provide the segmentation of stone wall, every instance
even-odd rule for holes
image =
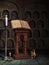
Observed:
[[[6,39],[6,35],[5,31],[6,33],[5,26],[5,19],[4,19],[6,14],[7,14],[9,19],[8,30],[8,49],[11,48],[13,48],[14,50],[15,38],[15,34],[12,28],[11,29],[11,25],[10,21],[13,19],[20,19],[27,20],[31,28],[31,30],[28,34],[29,39],[28,40],[28,44],[30,49],[34,49],[32,48],[39,49],[49,49],[49,36],[48,21],[48,1],[41,0],[37,0],[36,2],[36,0],[34,1],[30,0],[32,1],[29,0],[25,1],[27,0],[22,1],[24,0],[19,1],[21,0],[13,0],[15,1],[9,0],[11,1],[8,0],[6,1],[0,1],[0,31],[1,29],[0,35],[0,39],[1,43],[0,41],[1,47],[0,48],[3,49],[4,49],[4,46],[1,45],[5,45]],[[11,44],[11,47],[10,46]]]

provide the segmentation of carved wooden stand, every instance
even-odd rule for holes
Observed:
[[[16,35],[15,38],[16,36],[15,41],[16,39],[15,46],[15,51],[14,58],[17,59],[25,59],[30,57],[27,51],[27,46],[28,34],[28,30],[24,29],[19,29],[15,30]]]

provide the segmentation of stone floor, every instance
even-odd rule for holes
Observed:
[[[0,64],[1,65],[49,65],[49,56],[47,55],[38,55],[35,59],[29,58],[31,59],[27,59],[15,60],[11,60],[7,61],[9,60],[5,61],[4,60],[2,61],[1,59]]]

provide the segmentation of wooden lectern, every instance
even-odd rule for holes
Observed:
[[[28,37],[28,33],[30,29],[30,28],[27,22],[26,21],[18,20],[13,20],[11,21],[13,25],[12,25],[15,30],[15,51],[14,58],[17,59],[22,59],[29,58],[30,57],[27,51],[27,43]]]

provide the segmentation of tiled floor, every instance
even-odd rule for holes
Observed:
[[[38,55],[35,59],[29,58],[31,59],[27,59],[17,60],[5,61],[2,62],[2,64],[0,60],[0,65],[49,65],[49,56],[43,55]]]

